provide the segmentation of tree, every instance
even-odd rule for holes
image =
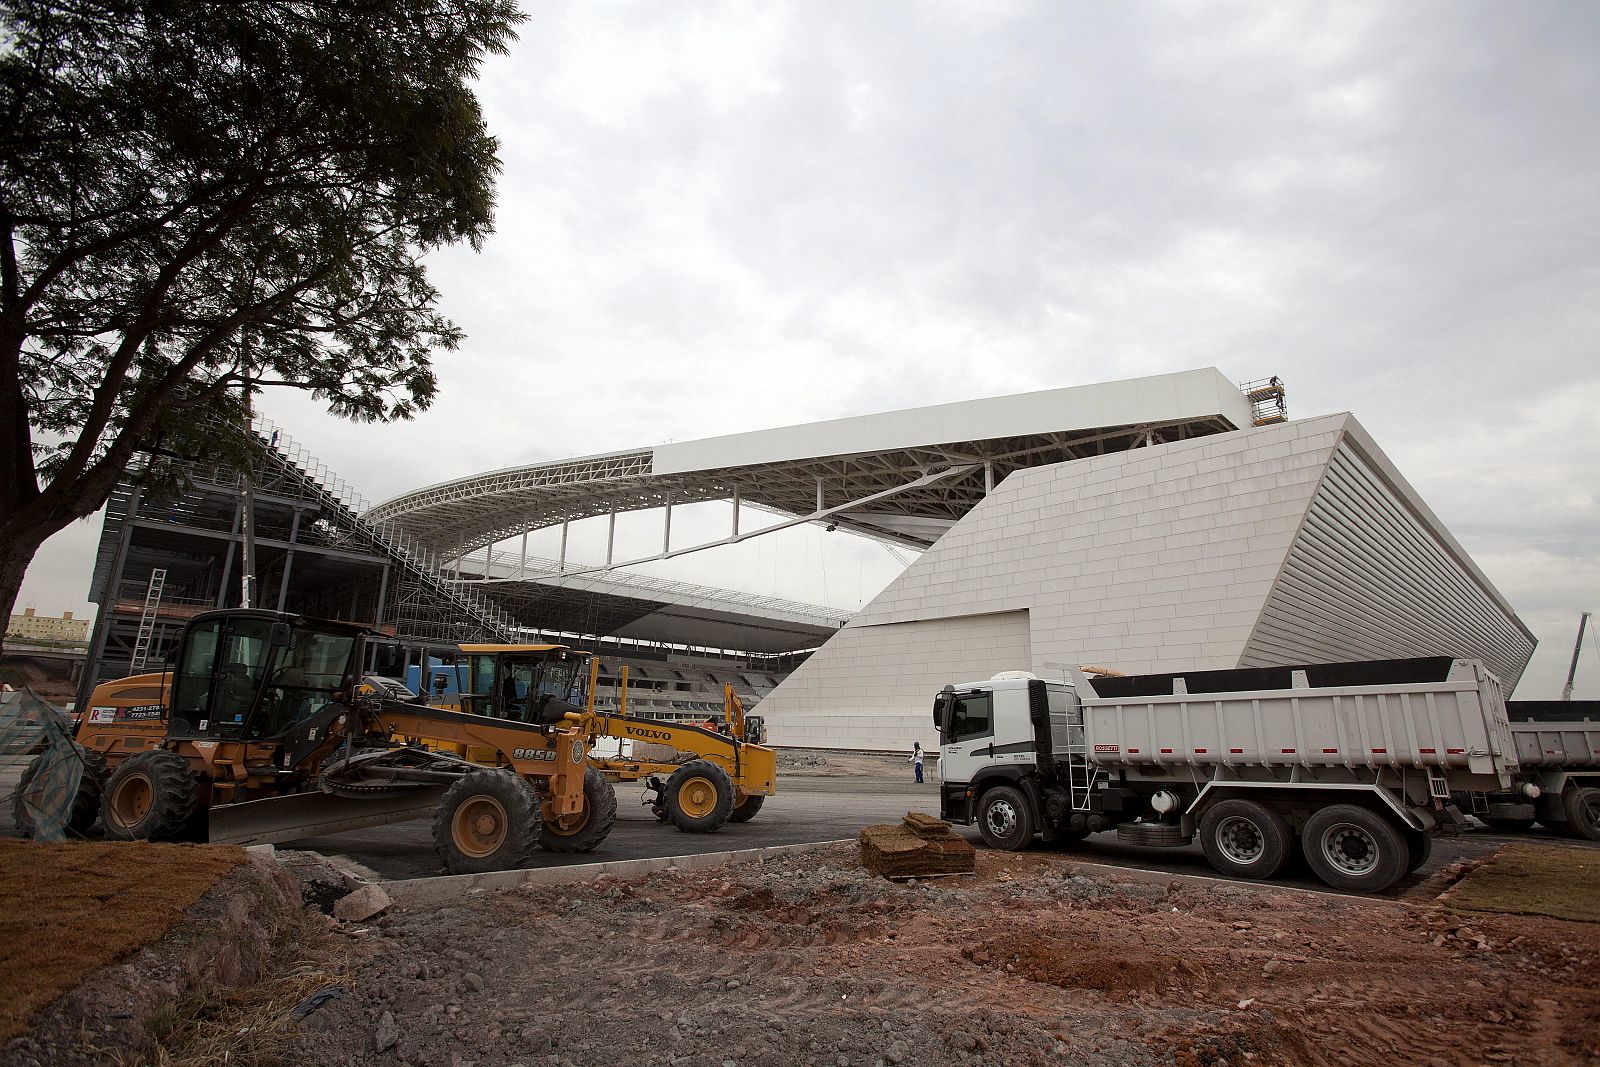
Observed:
[[[436,386],[429,352],[456,347],[463,334],[441,314],[421,256],[460,240],[477,247],[492,228],[493,182],[501,164],[471,85],[485,55],[504,52],[523,16],[511,0],[288,0],[232,3],[197,0],[0,0],[0,618],[11,612],[26,568],[45,538],[98,509],[137,453],[156,448],[201,451],[219,446],[219,427],[238,426],[246,391],[274,384],[312,391],[340,416],[371,422],[407,418],[430,403]]]

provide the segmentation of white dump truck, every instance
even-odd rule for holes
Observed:
[[[1507,714],[1520,768],[1512,790],[1473,794],[1466,800],[1470,811],[1494,829],[1525,833],[1537,822],[1549,828],[1591,841],[1600,841],[1600,701],[1508,701]]]
[[[940,731],[941,813],[947,820],[976,825],[989,846],[1018,851],[1036,838],[1073,841],[1114,829],[1123,842],[1146,846],[1179,846],[1198,838],[1207,859],[1218,870],[1236,877],[1271,878],[1289,864],[1298,842],[1317,877],[1337,889],[1379,893],[1426,862],[1433,832],[1460,827],[1464,818],[1451,801],[1452,790],[1491,793],[1514,789],[1518,762],[1499,680],[1478,661],[1436,658],[1093,678],[1078,671],[1060,682],[1011,671],[989,680],[945,687],[935,703],[934,718]]]

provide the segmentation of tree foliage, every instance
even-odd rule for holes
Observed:
[[[368,421],[403,418],[428,405],[436,387],[429,352],[456,347],[462,333],[440,313],[421,256],[454,241],[478,245],[491,228],[498,145],[487,129],[471,84],[486,54],[504,52],[522,17],[511,0],[296,0],[218,3],[151,0],[0,1],[0,543],[29,546],[100,505],[136,451],[157,441],[188,442],[238,409],[243,379],[310,390],[339,415]]]

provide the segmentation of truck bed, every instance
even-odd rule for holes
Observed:
[[[1515,743],[1519,762],[1523,768],[1560,766],[1569,768],[1600,766],[1600,716],[1593,721],[1564,722],[1558,721],[1522,721],[1510,723],[1510,730]]]
[[[1222,691],[1214,678],[1203,693],[1188,691],[1187,675],[1166,675],[1166,694],[1157,695],[1149,678],[1115,679],[1105,688],[1139,695],[1087,696],[1101,690],[1104,680],[1079,677],[1090,759],[1103,766],[1258,766],[1299,768],[1434,769],[1506,781],[1518,764],[1499,680],[1477,661],[1453,660],[1441,680]],[[1260,671],[1206,672],[1252,682]],[[1271,668],[1290,677],[1306,668]]]

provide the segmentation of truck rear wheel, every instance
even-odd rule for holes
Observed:
[[[81,760],[82,766],[77,789],[65,829],[70,834],[81,836],[91,829],[99,817],[102,794],[107,776],[106,762],[99,752],[74,745],[76,759]],[[35,825],[34,810],[44,798],[31,794],[36,778],[53,754],[46,751],[32,760],[23,771],[13,797],[13,822],[18,833],[25,837],[33,836]]]
[[[669,819],[680,831],[692,833],[711,833],[721,829],[729,820],[734,808],[734,787],[727,773],[718,765],[706,760],[695,760],[680,767],[670,777],[665,788],[663,800]]]
[[[1600,787],[1573,787],[1563,794],[1563,805],[1567,818],[1567,829],[1569,834],[1593,841],[1600,841]]]
[[[1370,810],[1349,804],[1334,804],[1318,810],[1307,820],[1302,839],[1307,861],[1318,878],[1331,887],[1352,892],[1375,893],[1388,889],[1405,874],[1412,855],[1399,831],[1384,817]]]
[[[978,822],[981,837],[989,847],[1009,851],[1021,851],[1031,842],[1035,831],[1032,809],[1024,792],[1012,786],[998,784],[984,792],[979,803]]]
[[[1212,805],[1202,817],[1199,828],[1202,850],[1213,867],[1230,876],[1255,879],[1271,878],[1281,872],[1292,855],[1292,835],[1286,822],[1275,810],[1255,801],[1240,799],[1227,799]]]
[[[113,771],[105,786],[101,806],[101,818],[107,839],[122,840],[174,841],[182,838],[196,809],[197,791],[186,761],[176,753],[166,749],[150,749],[129,757]]]
[[[584,779],[584,809],[574,826],[565,827],[546,821],[542,822],[537,842],[547,851],[566,853],[592,851],[609,835],[615,823],[617,814],[616,796],[611,784],[597,768],[591,766],[586,769]]]
[[[1433,837],[1431,833],[1408,828],[1402,833],[1408,849],[1408,860],[1405,873],[1409,875],[1419,870],[1428,860],[1431,855]]]
[[[522,777],[510,771],[485,769],[468,772],[445,791],[433,823],[433,834],[436,850],[446,869],[453,874],[481,873],[520,867],[528,861],[537,844],[540,823],[534,790]]]
[[[758,813],[766,799],[764,795],[751,794],[745,796],[742,801],[736,804],[729,818],[729,822],[736,823],[742,823],[750,821]]]

